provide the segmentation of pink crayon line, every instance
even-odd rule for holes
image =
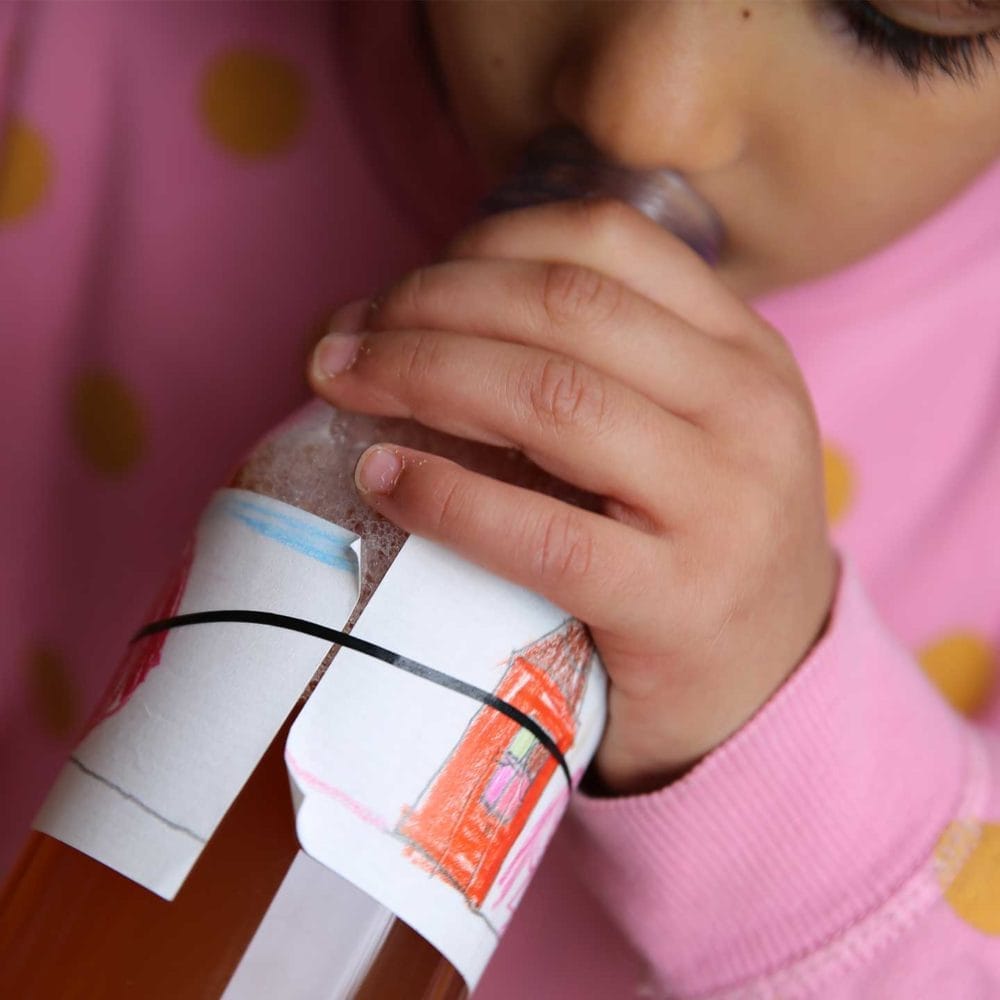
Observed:
[[[497,880],[499,890],[495,903],[502,906],[525,865],[529,866],[529,876],[537,865],[541,849],[551,833],[550,821],[557,819],[569,796],[569,792],[564,790],[558,796],[545,810],[535,823],[531,823],[527,836],[517,854],[508,864]],[[574,787],[578,784],[583,774],[582,769],[574,777]],[[508,909],[513,913],[513,907],[518,902],[515,898]]]
[[[379,816],[342,790],[333,786],[305,769],[286,747],[285,756],[285,761],[290,770],[298,781],[336,801],[362,821],[384,832],[389,829],[389,825]]]

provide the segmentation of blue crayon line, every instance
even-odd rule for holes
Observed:
[[[237,519],[258,533],[324,564],[353,574],[357,573],[357,562],[349,545],[356,538],[353,534],[335,525],[320,526],[297,517],[291,513],[279,512],[263,504],[239,497],[229,496],[222,501],[221,512]]]

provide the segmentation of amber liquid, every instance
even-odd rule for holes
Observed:
[[[292,718],[280,730],[206,847],[174,900],[169,902],[65,844],[40,833],[32,834],[0,897],[0,998],[22,1000],[217,1000],[227,986],[298,851],[283,749]],[[312,404],[255,449],[234,476],[230,484],[287,502],[354,531],[364,538],[361,595],[348,630],[385,573],[406,536],[359,501],[350,475],[362,449],[374,440],[395,440],[449,457],[498,478],[582,503],[579,493],[545,475],[516,452],[493,449],[441,435],[413,424],[337,414],[322,405]],[[355,992],[353,1000],[459,1000],[468,994],[464,980],[439,952],[402,921],[395,919]]]
[[[32,834],[0,897],[0,997],[28,1000],[215,1000],[222,994],[298,850],[283,750],[290,722],[282,728],[228,812],[174,900],[167,901],[71,847],[38,832]],[[395,920],[354,996],[360,1000],[459,1000],[468,994],[463,979],[441,954],[402,921]]]

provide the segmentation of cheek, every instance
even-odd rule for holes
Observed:
[[[853,114],[853,126],[845,121],[833,157],[827,162],[824,188],[831,193],[832,208],[857,224],[843,227],[845,241],[857,239],[859,255],[892,241],[943,207],[1000,156],[1000,86],[985,90],[943,81],[933,89],[923,84],[915,91],[909,83],[893,86],[883,100],[858,104],[867,110]]]
[[[828,59],[821,87],[808,87],[808,99],[775,101],[775,109],[786,111],[786,117],[773,119],[769,145],[758,151],[757,173],[765,196],[749,210],[748,228],[759,240],[743,260],[734,260],[735,284],[757,293],[822,275],[854,262],[887,245],[941,208],[1000,156],[1000,81],[985,78],[977,88],[942,80],[915,88],[900,73],[855,59]]]

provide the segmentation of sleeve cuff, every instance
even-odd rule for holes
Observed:
[[[964,723],[936,693],[907,651],[884,629],[862,589],[851,561],[846,557],[828,630],[794,674],[744,727],[674,784],[651,794],[610,799],[574,798],[580,860],[588,884],[651,964],[670,995],[704,994],[759,976],[815,949],[885,900],[926,860],[960,798],[968,753]]]

